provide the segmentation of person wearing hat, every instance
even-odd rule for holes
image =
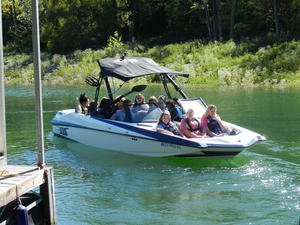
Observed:
[[[126,114],[124,108],[124,103],[126,100],[123,96],[116,104],[117,110],[111,117],[111,119],[120,121],[124,121]]]

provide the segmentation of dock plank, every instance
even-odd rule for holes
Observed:
[[[44,183],[44,174],[45,170],[41,169],[36,166],[31,166],[9,165],[0,166],[0,207],[1,207],[15,200],[20,196],[37,187]]]

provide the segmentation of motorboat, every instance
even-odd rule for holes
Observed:
[[[79,143],[103,150],[124,152],[124,153],[143,156],[156,157],[176,156],[181,157],[232,157],[238,154],[245,149],[261,141],[267,140],[264,136],[234,124],[224,121],[225,125],[236,132],[230,134],[226,133],[217,136],[211,137],[189,138],[157,132],[157,123],[162,112],[162,108],[158,107],[144,115],[143,118],[120,121],[88,115],[76,113],[74,109],[59,110],[51,121],[54,135]],[[153,59],[142,57],[127,57],[124,55],[119,58],[106,58],[98,60],[100,68],[99,77],[87,77],[85,82],[95,88],[95,97],[94,101],[98,103],[100,89],[102,85],[106,87],[107,95],[112,107],[116,101],[115,96],[118,94],[117,100],[132,93],[141,92],[147,88],[147,85],[136,85],[128,92],[122,92],[124,86],[132,84],[131,80],[136,79],[138,80],[134,83],[147,82],[147,76],[154,77],[161,82],[167,98],[172,99],[175,92],[178,96],[177,101],[184,113],[189,109],[193,109],[195,113],[195,117],[199,119],[208,107],[201,97],[197,98],[188,98],[183,89],[182,80],[188,78],[188,74],[172,70],[158,64]]]

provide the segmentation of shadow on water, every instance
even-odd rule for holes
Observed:
[[[164,159],[169,162],[171,164],[182,167],[189,167],[193,169],[198,169],[211,167],[218,168],[238,168],[248,163],[251,159],[251,157],[247,156],[242,153],[241,154],[231,158],[222,157],[218,158],[190,158],[172,157],[168,157]]]
[[[115,166],[116,167],[134,167],[140,169],[155,168],[159,169],[166,168],[170,169],[173,168],[187,168],[195,170],[209,168],[218,168],[223,169],[238,168],[246,164],[251,161],[251,157],[243,153],[233,158],[194,158],[172,157],[149,157],[132,155],[113,151],[110,151],[85,145],[58,137],[52,136],[52,141],[56,148],[68,152],[72,155],[83,164],[90,164],[99,165],[107,167]]]

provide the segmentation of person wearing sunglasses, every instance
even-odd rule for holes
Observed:
[[[134,102],[134,103],[131,108],[131,112],[133,120],[138,122],[142,121],[142,120],[147,113],[148,113],[149,109],[149,105],[144,102],[145,101],[145,97],[140,93],[136,94]]]

